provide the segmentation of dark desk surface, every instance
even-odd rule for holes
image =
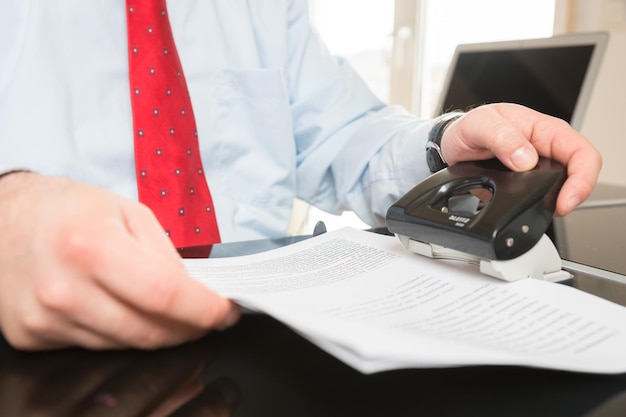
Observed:
[[[151,352],[131,351],[93,352],[77,349],[38,353],[16,352],[0,339],[0,416],[255,416],[325,416],[479,416],[622,417],[626,409],[626,375],[613,376],[581,374],[515,367],[476,367],[394,371],[365,376],[341,363],[270,317],[259,315],[246,315],[237,326],[226,331],[213,333],[196,342],[174,348]],[[582,289],[592,288],[595,293],[626,305],[626,281],[602,278],[590,273],[577,272],[570,284]],[[211,255],[218,257],[249,253],[291,243],[299,238],[288,238],[270,241],[217,245]]]
[[[63,351],[32,354],[13,351],[3,344],[0,359],[0,415],[5,416],[134,416],[157,415],[196,416],[373,416],[505,416],[598,417],[623,416],[626,409],[626,376],[602,376],[509,367],[480,367],[396,371],[364,376],[335,360],[271,318],[264,316],[245,316],[239,325],[228,331],[212,334],[197,342],[175,348],[149,352],[128,351],[99,353],[73,349]],[[180,405],[174,414],[149,414],[156,409],[170,409]]]

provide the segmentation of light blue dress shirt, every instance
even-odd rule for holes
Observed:
[[[380,225],[388,205],[428,174],[423,147],[433,121],[421,121],[400,108],[386,106],[374,96],[346,62],[330,55],[310,25],[306,0],[169,0],[169,13],[190,92],[198,127],[202,157],[223,241],[250,239],[286,235],[294,198],[299,198],[328,211],[354,210],[366,223]],[[58,175],[100,186],[132,199],[137,198],[134,164],[124,0],[3,0],[0,4],[0,170],[29,169],[45,175]]]

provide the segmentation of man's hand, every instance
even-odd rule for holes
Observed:
[[[444,158],[449,165],[462,161],[487,159],[495,156],[513,171],[525,171],[531,169],[536,165],[539,155],[553,159],[567,166],[568,178],[562,188],[557,200],[556,215],[567,215],[589,196],[597,180],[602,164],[601,156],[589,141],[563,121],[519,105],[511,104],[491,104],[475,108],[448,126],[444,133],[441,146]]]
[[[12,173],[0,179],[0,327],[7,340],[15,347],[32,350],[77,345],[96,349],[133,347],[149,349],[177,344],[199,337],[211,329],[221,329],[232,325],[240,314],[232,303],[220,297],[188,276],[175,249],[151,212],[143,205],[122,198],[99,188],[64,179],[28,173]]]

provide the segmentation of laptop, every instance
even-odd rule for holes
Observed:
[[[485,43],[461,44],[456,48],[443,87],[437,108],[438,114],[456,110],[467,110],[478,105],[499,102],[510,102],[525,105],[541,112],[555,116],[567,121],[576,129],[580,129],[591,94],[608,42],[608,33],[604,32],[569,34],[543,38]]]

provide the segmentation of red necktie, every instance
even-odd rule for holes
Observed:
[[[195,120],[183,71],[175,46],[169,21],[165,0],[126,0],[129,55],[130,91],[133,114],[136,171],[137,177],[139,200],[151,208],[176,247],[200,246],[219,242],[220,238],[211,198],[200,157]]]

